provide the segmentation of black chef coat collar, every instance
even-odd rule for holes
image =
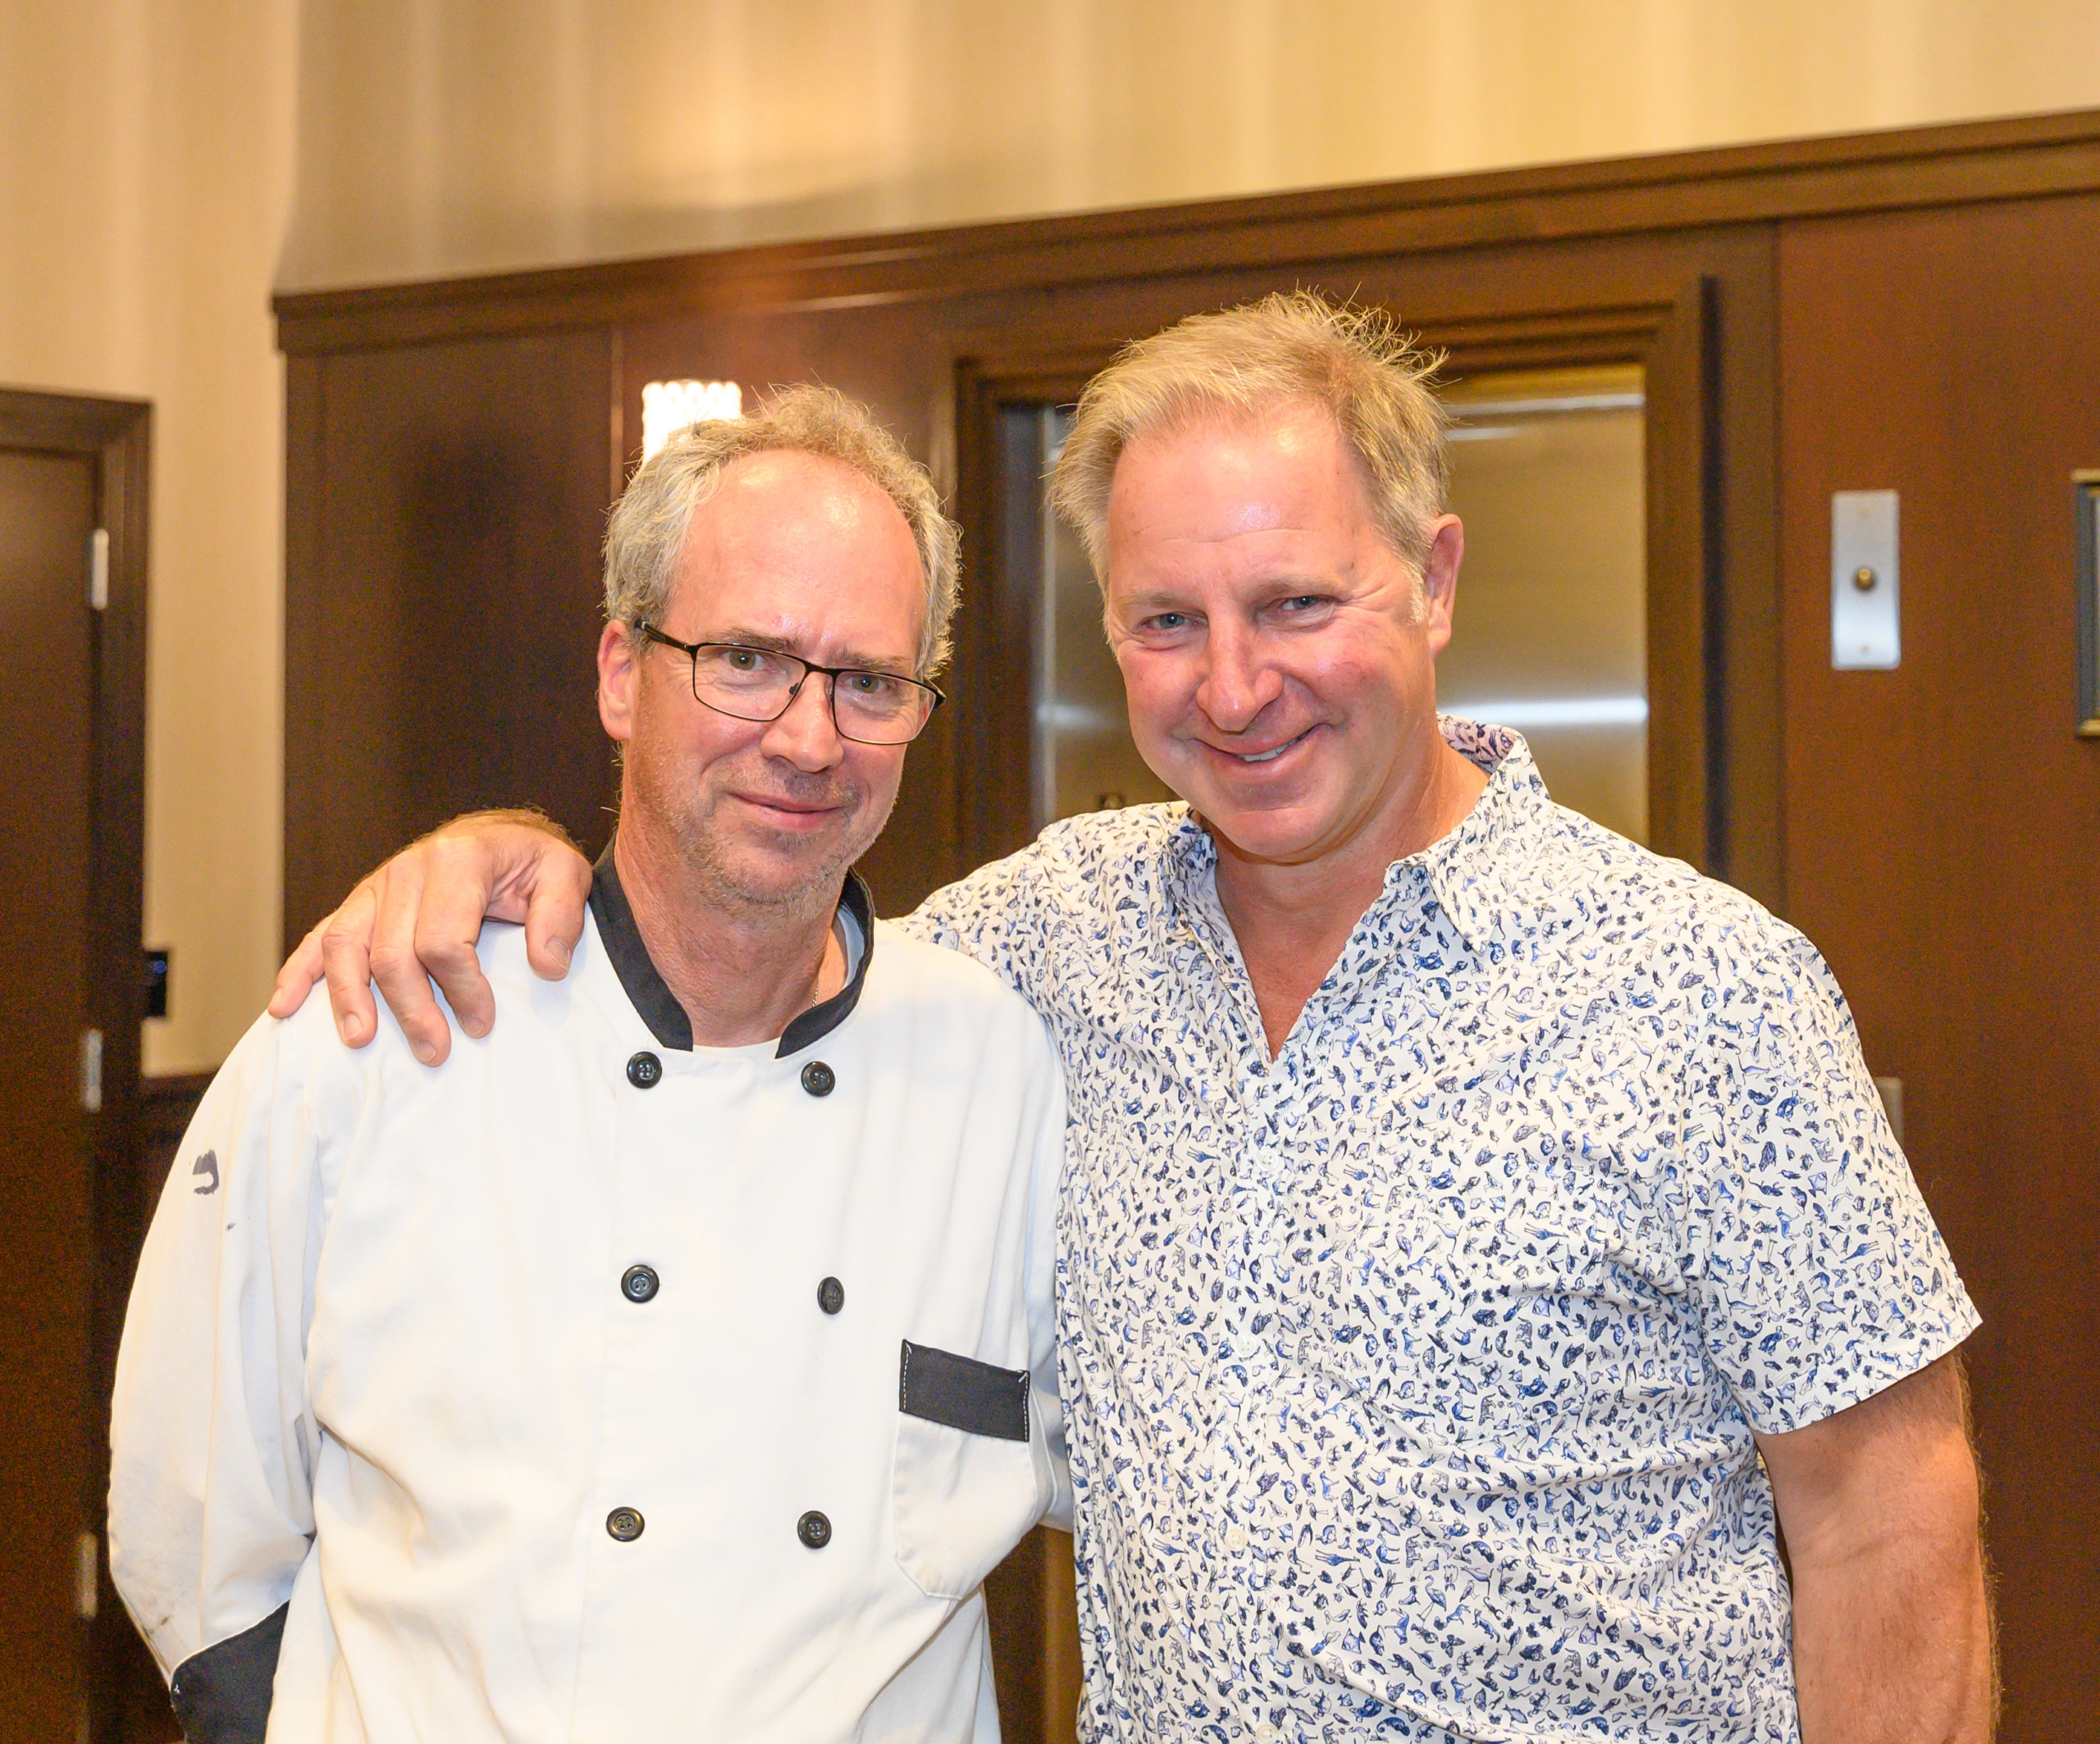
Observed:
[[[609,956],[628,997],[660,1047],[689,1052],[693,1046],[690,1019],[648,955],[615,870],[614,842],[609,841],[595,865],[590,905]],[[797,1016],[779,1039],[775,1057],[785,1057],[811,1045],[840,1025],[856,1007],[865,981],[874,948],[872,903],[868,888],[856,871],[849,870],[838,905],[860,933],[859,960],[847,984],[838,993]]]

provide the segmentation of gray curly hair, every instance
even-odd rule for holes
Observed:
[[[911,531],[925,584],[927,608],[915,663],[916,675],[931,678],[944,665],[951,652],[949,630],[959,598],[959,536],[929,474],[865,408],[827,386],[798,386],[773,390],[754,415],[738,419],[700,421],[677,432],[636,472],[609,517],[605,542],[604,605],[609,620],[628,625],[661,623],[673,588],[677,561],[694,514],[713,495],[724,467],[742,456],[767,451],[796,450],[840,461],[868,479],[895,504]]]
[[[1326,409],[1356,458],[1376,521],[1389,545],[1418,569],[1427,557],[1429,530],[1447,502],[1446,413],[1427,383],[1443,359],[1421,349],[1382,311],[1336,304],[1303,290],[1185,320],[1128,346],[1084,390],[1051,484],[1052,503],[1081,535],[1098,581],[1106,587],[1107,508],[1116,466],[1130,443],[1148,431],[1176,428],[1211,413],[1257,414],[1281,403],[1312,403]]]

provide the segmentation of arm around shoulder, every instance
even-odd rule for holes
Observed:
[[[377,1032],[374,981],[423,1064],[440,1064],[450,1052],[450,1031],[431,989],[435,980],[468,1035],[486,1036],[495,1019],[493,994],[481,972],[476,947],[483,920],[490,917],[523,924],[529,962],[543,979],[560,979],[582,934],[592,872],[564,830],[537,810],[467,814],[414,842],[357,885],[340,907],[312,929],[280,972],[270,1007],[272,1016],[290,1017],[315,984],[325,978],[339,1033],[346,1045],[363,1046]]]

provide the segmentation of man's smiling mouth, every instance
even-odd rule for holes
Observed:
[[[1312,729],[1308,728],[1266,751],[1253,754],[1226,753],[1242,764],[1249,765],[1263,764],[1275,760],[1303,741]]]

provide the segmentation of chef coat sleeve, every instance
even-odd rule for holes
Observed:
[[[1039,1425],[1052,1465],[1053,1491],[1044,1523],[1069,1533],[1073,1528],[1073,1495],[1057,1369],[1057,1313],[1061,1268],[1058,1243],[1058,1213],[1068,1126],[1062,1070],[1045,1036],[1045,1068],[1053,1085],[1034,1137],[1034,1152],[1030,1175],[1029,1221],[1025,1276],[1034,1422]]]
[[[284,1611],[313,1534],[310,1481],[320,1438],[305,1395],[304,1352],[324,1215],[320,1127],[307,1080],[315,1036],[327,1040],[324,998],[286,1023],[258,1020],[212,1083],[177,1153],[143,1250],[126,1318],[115,1379],[109,1518],[111,1568],[115,1584],[158,1663],[190,1744],[262,1738]]]

